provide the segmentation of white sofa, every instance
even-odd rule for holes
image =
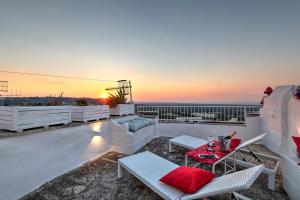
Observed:
[[[157,121],[155,118],[155,123],[142,128],[134,132],[129,131],[129,126],[127,122],[134,119],[138,118],[138,116],[134,115],[136,116],[129,116],[121,118],[115,119],[111,119],[110,122],[110,133],[111,137],[112,149],[119,152],[128,154],[132,154],[134,153],[141,148],[155,137],[157,136]]]

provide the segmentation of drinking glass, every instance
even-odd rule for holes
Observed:
[[[215,137],[213,136],[208,136],[208,143],[210,143],[214,141],[215,139]]]

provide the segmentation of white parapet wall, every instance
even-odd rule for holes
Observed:
[[[109,118],[110,114],[109,106],[107,105],[99,105],[97,106],[72,106],[71,109],[71,117],[72,121],[87,122],[91,120],[94,120],[105,119]]]
[[[117,116],[130,115],[135,113],[135,108],[134,104],[119,104],[114,108],[110,108],[110,115]]]
[[[264,105],[260,112],[261,117],[262,121],[262,126],[264,131],[269,133],[264,142],[271,149],[281,155],[282,161],[283,186],[286,191],[291,199],[294,200],[299,199],[300,194],[300,190],[298,188],[300,184],[300,167],[298,164],[299,160],[296,155],[296,147],[292,139],[292,136],[296,136],[300,137],[300,101],[295,99],[293,96],[293,92],[297,86],[289,85],[284,86],[279,86],[275,88],[273,92],[269,97],[265,98]]]
[[[254,138],[262,133],[261,125],[261,121],[259,117],[246,117],[246,125],[232,125],[228,124],[226,125],[218,124],[196,124],[174,123],[160,123],[158,127],[158,131],[160,136],[174,137],[182,135],[187,135],[201,138],[207,140],[209,136],[225,136],[230,134],[235,131],[237,132],[236,137],[242,139],[242,141],[248,140]]]
[[[60,124],[67,124],[71,122],[71,113],[70,106],[42,106],[22,107],[14,106],[12,107],[0,106],[0,129],[5,130],[21,132],[25,129],[40,127],[46,127],[51,125]]]
[[[279,86],[275,88],[272,94],[268,97],[264,99],[264,104],[260,111],[260,115],[262,119],[262,122],[264,131],[269,133],[265,140],[265,144],[274,151],[279,153],[285,148],[283,144],[283,140],[285,139],[284,135],[287,134],[287,123],[288,102],[291,96],[292,86]]]

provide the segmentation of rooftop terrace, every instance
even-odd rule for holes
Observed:
[[[41,129],[27,130],[22,133],[1,131],[0,137],[0,200],[6,200],[22,198],[27,199],[154,199],[160,198],[146,186],[127,172],[122,180],[117,178],[117,159],[128,155],[147,150],[179,165],[184,165],[184,154],[187,149],[175,148],[175,152],[169,153],[168,148],[168,139],[182,135],[186,135],[201,138],[206,140],[211,136],[224,136],[236,130],[237,136],[244,142],[264,133],[268,133],[261,144],[253,146],[258,152],[280,157],[281,163],[276,179],[275,188],[272,192],[269,188],[266,174],[261,174],[249,190],[240,192],[253,199],[288,199],[297,200],[300,194],[298,188],[300,184],[299,165],[299,160],[296,155],[296,148],[291,136],[299,136],[300,109],[298,100],[292,97],[293,86],[280,86],[275,89],[271,96],[267,97],[262,108],[241,109],[240,106],[214,107],[185,106],[179,107],[144,105],[137,106],[137,111],[157,113],[159,118],[155,123],[142,127],[137,131],[131,132],[132,122],[138,116],[131,116],[102,120],[86,124],[80,123],[71,123],[67,125],[48,127]],[[210,199],[230,199],[229,195],[221,195]],[[271,169],[275,163],[267,161],[262,164]],[[216,172],[219,176],[224,169],[218,164]]]

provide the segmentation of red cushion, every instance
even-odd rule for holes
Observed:
[[[212,180],[215,176],[212,172],[205,170],[197,168],[193,168],[185,166],[181,166],[170,172],[161,178],[160,181],[164,183],[174,187],[186,193],[192,194],[204,186]]]
[[[230,140],[232,141],[231,142],[230,147],[231,149],[235,149],[241,142],[241,139],[238,139],[234,138]]]

